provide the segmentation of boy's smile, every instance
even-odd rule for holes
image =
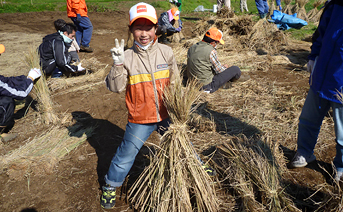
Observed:
[[[149,44],[155,37],[155,32],[156,28],[154,24],[149,20],[144,18],[139,18],[133,23],[131,27],[131,31],[133,34],[134,40],[136,41],[143,46],[145,46]]]

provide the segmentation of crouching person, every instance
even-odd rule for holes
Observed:
[[[216,28],[210,28],[205,34],[202,41],[199,42],[190,47],[187,54],[187,75],[189,79],[196,79],[205,86],[201,88],[208,93],[212,93],[216,91],[223,86],[228,82],[240,79],[241,74],[241,70],[237,66],[233,66],[229,67],[227,64],[223,65],[219,62],[217,55],[216,47],[219,43],[224,44],[222,32]]]
[[[172,8],[166,12],[162,13],[159,19],[158,20],[158,27],[156,33],[156,35],[161,35],[159,38],[158,42],[165,44],[170,44],[170,43],[167,38],[168,36],[172,36],[175,33],[177,33],[181,31],[182,27],[182,22],[180,19],[180,11],[176,8]],[[174,24],[176,20],[177,21],[179,22],[179,26],[178,28],[174,28]]]
[[[14,99],[21,100],[26,98],[31,91],[33,87],[33,83],[35,79],[39,78],[41,75],[41,71],[38,69],[31,69],[28,74],[28,76],[24,76],[24,75],[12,77],[7,77],[0,75],[0,135],[0,141],[5,142],[15,138],[17,134],[9,134],[8,132],[14,124],[14,118],[13,118],[15,107]],[[0,55],[5,51],[5,47],[0,43]]]

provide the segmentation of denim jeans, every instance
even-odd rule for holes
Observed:
[[[93,26],[89,18],[87,17],[81,17],[81,21],[79,22],[77,22],[77,18],[75,17],[71,17],[71,19],[77,27],[76,36],[76,40],[79,46],[80,44],[85,47],[89,47],[89,44],[91,40],[93,28]]]
[[[267,0],[255,0],[256,6],[258,11],[260,15],[265,14],[267,14],[269,11],[269,6]]]
[[[105,177],[105,182],[113,187],[117,187],[121,186],[124,181],[134,162],[136,156],[143,145],[153,131],[157,131],[162,136],[169,126],[170,122],[169,118],[160,122],[148,124],[136,124],[128,122],[122,143],[118,148],[111,162],[108,172]]]
[[[325,116],[331,107],[333,111],[334,126],[336,138],[336,156],[334,159],[334,164],[338,172],[339,171],[343,171],[343,105],[335,102],[330,101],[321,97],[310,89],[304,105],[299,119],[298,132],[297,151],[304,156],[307,157],[312,155],[315,147],[322,122]]]

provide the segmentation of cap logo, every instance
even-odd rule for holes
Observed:
[[[138,5],[137,8],[137,13],[146,12],[147,12],[147,8],[146,5]]]

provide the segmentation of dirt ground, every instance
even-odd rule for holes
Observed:
[[[57,92],[53,94],[54,101],[58,104],[57,111],[63,113],[71,113],[78,117],[88,117],[87,121],[82,124],[98,126],[95,135],[88,138],[86,142],[73,151],[62,160],[51,175],[26,175],[21,179],[12,179],[6,174],[6,170],[0,171],[1,196],[0,203],[0,211],[102,211],[99,202],[101,193],[100,188],[114,153],[122,138],[127,120],[127,111],[125,105],[124,94],[116,94],[107,90],[103,83],[88,89],[62,95]],[[12,14],[0,14],[0,42],[6,46],[6,52],[0,56],[0,74],[10,76],[24,74],[28,72],[23,62],[23,56],[27,49],[38,47],[44,35],[54,33],[53,21],[59,18],[69,21],[65,12],[40,12],[38,13]],[[106,68],[108,72],[113,62],[109,51],[114,45],[114,38],[127,38],[128,8],[123,8],[120,12],[89,13],[89,17],[94,27],[91,45],[94,49],[94,53],[79,53],[81,59],[95,58],[102,63],[110,65]],[[304,96],[308,88],[308,74],[289,74],[306,63],[306,58],[311,45],[304,42],[300,45],[294,45],[292,49],[288,49],[287,59],[294,61],[294,65],[290,64],[286,66],[278,64],[273,65],[272,72],[258,72],[250,73],[251,78],[260,78],[280,85],[286,82],[290,89],[295,89]],[[15,140],[5,144],[0,149],[1,156],[18,147],[47,127],[34,123],[34,117],[29,114],[34,111],[31,108],[25,118],[18,116],[12,132],[20,134]],[[306,179],[306,183],[312,185],[324,180],[322,174],[308,169],[302,169],[294,174],[295,177]],[[132,211],[125,198],[125,186],[118,193],[116,207],[113,211]],[[130,173],[130,180],[135,178],[142,171],[146,160],[136,160],[135,164]],[[187,39],[192,36],[191,30],[193,22],[185,20],[183,32]],[[330,148],[330,155],[321,160],[330,163],[334,154],[334,148]],[[149,138],[149,142],[156,142],[158,137],[154,135]],[[288,148],[287,157],[294,153],[294,149]],[[140,154],[144,154],[147,150],[143,148]],[[295,140],[290,146],[295,146]]]

